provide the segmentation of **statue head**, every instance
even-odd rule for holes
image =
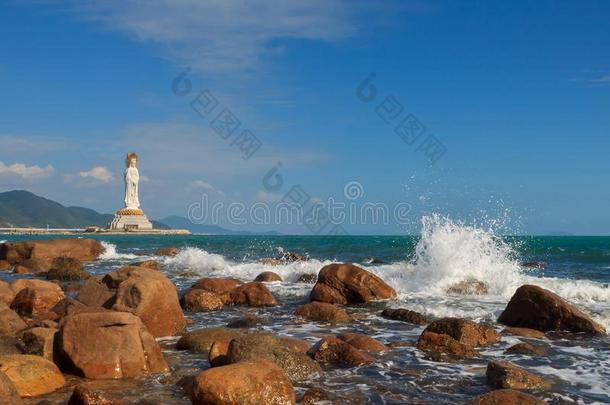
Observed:
[[[136,153],[132,152],[131,152],[127,154],[126,159],[126,167],[137,167],[138,161],[138,157]]]

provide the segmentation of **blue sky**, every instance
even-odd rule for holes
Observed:
[[[409,212],[399,223],[345,223],[348,233],[416,233],[420,216],[435,212],[469,222],[506,224],[506,232],[604,234],[610,233],[608,152],[610,144],[610,3],[603,1],[476,2],[410,1],[186,1],[99,1],[4,2],[0,7],[0,190],[26,189],[68,205],[80,205],[111,213],[122,206],[122,163],[127,150],[140,154],[141,202],[149,216],[184,215],[205,194],[210,203],[276,204],[295,184],[323,203],[330,197],[348,204],[383,203],[391,210],[399,204],[409,204]],[[248,128],[263,145],[246,161],[238,148],[217,135],[209,125],[213,117],[200,117],[189,104],[205,88],[242,122],[238,132]],[[411,146],[393,132],[397,122],[410,113],[425,127],[425,133]],[[310,233],[300,224],[226,224],[236,228]],[[376,111],[389,95],[402,105],[401,115],[387,125]],[[432,134],[447,151],[433,166],[419,146]],[[356,95],[357,86],[374,71],[375,100],[363,103]],[[279,190],[268,190],[261,179],[280,161],[284,186]],[[172,81],[188,67],[192,88],[187,96],[172,93]],[[353,201],[345,196],[345,186],[357,182],[359,194]]]

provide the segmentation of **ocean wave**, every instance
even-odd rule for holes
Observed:
[[[101,243],[105,249],[103,253],[99,257],[99,259],[104,260],[130,260],[138,258],[138,256],[134,254],[128,253],[118,253],[115,245],[109,242],[101,241]]]

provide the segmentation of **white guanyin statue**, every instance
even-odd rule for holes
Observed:
[[[139,173],[137,167],[138,160],[138,156],[134,153],[128,153],[126,160],[126,168],[124,177],[125,181],[125,208],[130,209],[139,209],[140,205],[138,195],[138,191]]]

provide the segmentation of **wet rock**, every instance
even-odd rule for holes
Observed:
[[[395,290],[378,277],[371,273],[357,266],[350,263],[336,263],[325,266],[321,269],[318,276],[318,281],[314,286],[310,295],[310,301],[316,301],[325,302],[333,304],[352,304],[363,303],[374,300],[395,298],[396,294]]]
[[[0,371],[4,373],[11,381],[21,397],[33,397],[53,392],[64,386],[66,382],[62,374],[54,363],[40,356],[28,355],[9,355],[0,357]]]
[[[326,391],[319,388],[309,388],[303,395],[301,398],[300,404],[305,405],[312,405],[316,403],[325,401],[329,401],[329,397]]]
[[[47,279],[51,280],[53,279],[65,281],[74,281],[85,280],[89,278],[91,275],[84,270],[82,262],[77,259],[64,257],[60,257],[53,260],[51,268],[47,274]]]
[[[297,279],[297,282],[300,283],[315,284],[317,281],[317,274],[311,274],[303,273],[305,274],[300,274]]]
[[[370,364],[374,362],[374,358],[351,345],[339,339],[332,337],[324,337],[308,351],[308,355],[318,362],[334,364],[335,365],[349,367]]]
[[[269,360],[282,368],[289,379],[294,382],[301,381],[308,379],[313,375],[321,372],[320,366],[305,354],[289,349],[280,338],[270,333],[251,333],[235,338],[230,342],[226,356],[227,363],[231,364],[246,361],[250,361]]]
[[[91,379],[132,378],[151,373],[160,373],[168,371],[168,366],[154,337],[149,333],[141,320],[137,316],[124,312],[100,311],[98,312],[81,312],[70,315],[63,320],[56,338],[57,342],[56,348],[62,368]]]
[[[211,347],[214,342],[221,341],[229,342],[236,337],[243,335],[243,333],[237,330],[219,327],[212,328],[206,328],[193,331],[184,334],[177,343],[176,348],[179,350],[187,350],[208,355]]]
[[[10,307],[21,315],[28,316],[35,316],[49,312],[52,307],[64,298],[64,293],[59,285],[54,283],[37,280],[28,280],[36,283],[30,283],[25,288],[19,289]],[[19,281],[19,279],[12,284],[12,288]]]
[[[52,266],[52,260],[48,259],[24,259],[15,265],[13,272],[17,274],[29,274],[42,275],[49,271]]]
[[[216,367],[223,366],[229,364],[227,358],[229,347],[230,342],[226,341],[215,341],[212,345],[208,354],[208,359],[212,367]]]
[[[291,337],[285,336],[280,336],[279,338],[282,344],[291,350],[302,353],[307,353],[309,349],[313,346],[308,342],[303,340]]]
[[[364,334],[344,332],[336,336],[337,338],[351,345],[360,350],[371,353],[376,353],[383,352],[387,350],[386,346],[380,342],[369,336]]]
[[[262,264],[269,265],[282,265],[287,263],[291,263],[301,261],[307,261],[308,259],[307,257],[291,252],[282,252],[274,258],[263,258],[261,261]]]
[[[218,295],[225,305],[230,304],[231,300],[230,295],[231,292],[243,283],[239,280],[234,278],[202,278],[195,283],[189,290],[200,289],[214,293]]]
[[[17,313],[8,307],[4,303],[0,303],[0,336],[15,336],[21,331],[27,328],[27,325]]]
[[[462,281],[452,285],[446,289],[448,294],[463,295],[484,295],[488,294],[488,287],[486,283],[480,281],[474,280],[469,281]]]
[[[27,259],[43,259],[52,260],[59,257],[65,257],[74,258],[83,261],[91,261],[97,259],[105,250],[103,246],[99,241],[90,239],[71,238],[61,239],[20,241],[18,242],[7,242],[0,246],[0,259],[6,260],[11,263],[17,263]]]
[[[23,405],[24,403],[12,382],[4,372],[0,372],[0,403],[4,404],[19,405]]]
[[[475,322],[459,318],[443,318],[433,322],[424,330],[430,332],[448,335],[462,344],[473,347],[482,346],[487,346],[496,343],[500,341],[500,334],[493,328],[475,323]]]
[[[167,256],[171,257],[175,256],[179,253],[179,249],[176,247],[164,247],[156,250],[155,255],[158,256]]]
[[[475,398],[467,403],[467,405],[513,405],[517,404],[522,405],[544,405],[547,403],[533,396],[519,391],[508,389],[498,389],[500,390],[495,390]]]
[[[540,376],[529,372],[507,361],[493,361],[488,364],[486,375],[487,379],[487,383],[490,387],[498,389],[541,389],[543,390],[551,388],[551,383],[547,380]]]
[[[244,305],[256,307],[267,306],[275,306],[279,304],[266,286],[259,282],[251,282],[239,286],[230,292],[231,304],[236,305]]]
[[[343,309],[331,304],[320,302],[312,302],[297,308],[295,315],[311,320],[319,322],[338,323],[342,323],[351,321],[351,317]]]
[[[464,358],[474,357],[478,355],[472,346],[466,345],[446,334],[441,334],[425,330],[420,336],[417,343],[417,347],[428,354],[431,359],[435,361],[452,361],[455,357]]]
[[[291,383],[281,368],[269,361],[259,361],[255,362],[242,362],[225,366],[212,368],[201,373],[196,377],[193,386],[193,392],[191,398],[193,405],[224,404],[274,404],[281,405],[295,404],[295,394]]]
[[[8,270],[12,269],[13,266],[8,261],[4,260],[0,260],[0,271],[3,270]]]
[[[546,263],[541,261],[533,261],[529,262],[525,262],[521,263],[521,266],[527,268],[541,269],[545,269],[546,267]]]
[[[254,281],[259,282],[277,282],[277,281],[281,282],[282,278],[276,273],[268,271],[266,271],[261,273],[256,277]]]
[[[506,334],[518,336],[530,338],[541,339],[545,337],[545,333],[537,330],[527,328],[511,327],[506,327],[501,333]]]
[[[0,303],[4,303],[9,307],[12,302],[14,298],[15,294],[8,283],[4,281],[0,280]]]
[[[158,261],[152,260],[147,260],[143,261],[137,262],[131,264],[130,266],[139,267],[145,268],[153,270],[160,271],[161,267],[161,266]]]
[[[231,320],[227,323],[227,327],[232,328],[249,328],[254,327],[263,323],[265,321],[260,317],[253,314],[248,314],[243,317]]]
[[[429,323],[429,320],[425,316],[415,311],[400,308],[398,309],[386,309],[382,311],[381,316],[385,318],[404,322],[421,325]]]
[[[533,357],[538,356],[544,356],[546,353],[546,349],[542,346],[535,346],[529,343],[521,342],[523,343],[518,343],[512,346],[505,350],[504,354],[513,354],[533,356]]]
[[[49,360],[53,361],[53,356],[54,340],[57,329],[40,327],[33,327],[35,328],[28,329],[22,332],[20,346],[23,353],[41,356]]]
[[[107,396],[88,387],[84,383],[75,387],[69,400],[67,405],[129,405],[130,401],[108,397]]]
[[[153,270],[136,267],[128,270],[128,277],[118,285],[115,303],[112,308],[118,311],[125,311],[130,312],[140,317],[148,330],[154,337],[172,336],[183,330],[186,324],[185,318],[179,303],[176,287],[166,276],[159,272]]]
[[[594,334],[605,334],[605,328],[579,309],[554,293],[534,285],[524,285],[519,287],[498,319],[500,323],[508,326],[529,328],[541,331],[557,331],[584,332]]]
[[[187,291],[181,299],[181,305],[186,311],[197,312],[204,312],[217,310],[223,308],[224,304],[217,294],[207,291],[199,289]]]
[[[115,292],[109,289],[106,284],[95,278],[90,278],[82,284],[76,297],[76,300],[87,306],[94,307],[98,307],[111,308],[114,303]]]

